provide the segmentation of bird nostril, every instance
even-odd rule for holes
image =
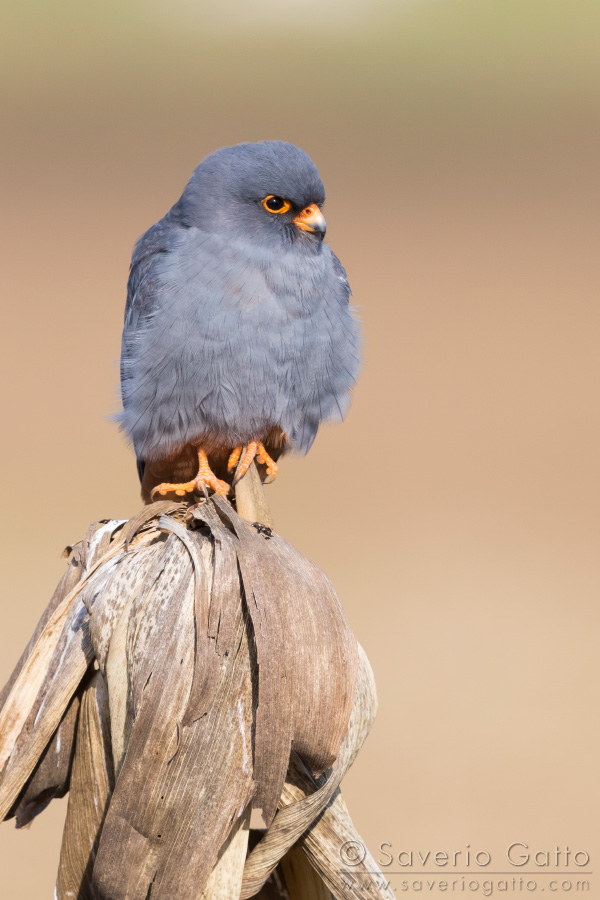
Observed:
[[[312,211],[310,207],[308,207],[304,209],[304,215],[306,216],[310,216],[312,213]]]

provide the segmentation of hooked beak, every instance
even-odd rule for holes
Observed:
[[[307,207],[293,219],[294,224],[299,228],[304,231],[318,234],[321,238],[325,235],[326,229],[326,222],[322,213],[316,204],[312,204]]]

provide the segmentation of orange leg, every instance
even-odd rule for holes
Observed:
[[[267,475],[274,479],[278,472],[278,467],[274,460],[268,454],[262,442],[252,441],[247,446],[243,458],[241,457],[243,446],[236,447],[229,457],[228,468],[230,471],[234,469],[238,466],[234,481],[235,485],[246,473],[254,458],[267,467]]]
[[[173,492],[178,496],[183,496],[187,493],[191,493],[197,490],[204,491],[208,488],[222,496],[226,496],[229,491],[229,487],[227,483],[217,478],[210,468],[206,454],[202,449],[198,449],[198,454],[199,470],[197,476],[191,481],[183,483],[162,483],[152,489],[151,496],[152,500],[156,499],[156,495],[164,496],[168,493]]]

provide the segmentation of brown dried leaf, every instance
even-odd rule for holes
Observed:
[[[100,672],[96,672],[82,696],[68,806],[61,851],[56,890],[56,900],[93,900],[91,876],[100,833],[114,782],[112,757],[111,753],[108,697],[104,678]]]
[[[148,592],[131,606],[123,670],[129,684],[131,725],[127,747],[102,833],[94,874],[94,885],[98,898],[145,900],[151,885],[153,900],[197,898],[235,821],[243,814],[253,789],[251,761],[252,691],[246,629],[237,586],[237,616],[232,629],[231,653],[218,655],[206,630],[194,628],[195,615],[208,624],[207,612],[197,607],[196,600],[210,595],[196,589],[195,576],[214,585],[210,543],[200,532],[187,532],[183,541],[177,524],[162,522],[176,533],[163,545],[164,567]],[[187,717],[198,641],[213,645],[199,654],[214,667],[214,701],[201,717]],[[112,708],[113,687],[108,674]]]
[[[373,674],[364,651],[359,647],[359,663],[356,684],[355,702],[353,707],[347,734],[342,744],[339,755],[332,768],[317,780],[313,779],[297,755],[292,757],[289,773],[280,800],[280,807],[272,824],[262,839],[249,856],[245,866],[241,898],[251,898],[262,885],[284,855],[318,818],[330,802],[342,779],[354,760],[374,721],[377,706]]]
[[[15,806],[16,828],[27,827],[34,818],[44,810],[52,800],[63,797],[68,792],[73,758],[75,734],[80,702],[79,695],[74,695],[57,729],[42,755]]]
[[[6,816],[42,755],[93,658],[92,646],[89,635],[87,610],[80,595],[83,589],[105,564],[124,550],[118,539],[99,557],[106,534],[111,535],[122,526],[122,522],[112,521],[91,526],[85,539],[78,548],[78,579],[68,591],[73,576],[63,578],[60,590],[51,602],[52,611],[49,615],[45,613],[26,652],[22,657],[9,684],[0,716],[0,821]]]
[[[332,765],[346,731],[353,701],[357,662],[357,644],[334,590],[325,575],[278,535],[265,537],[234,512],[231,506],[219,497],[193,511],[197,518],[209,526],[218,545],[231,541],[229,530],[233,529],[237,540],[234,544],[242,577],[246,603],[252,621],[258,668],[258,705],[256,712],[254,747],[254,775],[257,786],[256,806],[262,809],[267,825],[272,821],[285,779],[291,747],[297,748],[306,764],[318,772]]]

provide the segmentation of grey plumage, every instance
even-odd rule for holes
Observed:
[[[139,461],[164,458],[187,444],[201,444],[205,439],[229,448],[261,438],[275,426],[287,433],[291,447],[305,453],[313,443],[320,421],[344,417],[359,365],[358,324],[349,303],[350,290],[343,266],[319,235],[303,232],[292,222],[292,214],[324,199],[324,190],[315,165],[303,151],[288,143],[275,141],[224,148],[209,156],[195,170],[178,203],[139,239],[132,256],[122,345],[121,374],[123,408],[119,424],[132,441]],[[260,202],[268,195],[287,198],[293,206],[287,215],[271,215]]]

